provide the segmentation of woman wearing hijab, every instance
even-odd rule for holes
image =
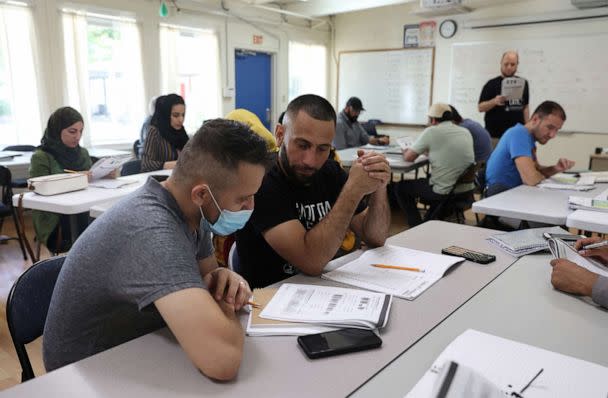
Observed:
[[[77,171],[86,171],[91,168],[92,162],[87,150],[79,145],[80,140],[84,126],[83,119],[80,113],[71,107],[63,107],[58,109],[50,116],[40,145],[32,156],[29,171],[29,177],[35,177],[63,173],[65,169]],[[71,243],[70,239],[71,233],[70,224],[68,216],[53,213],[33,210],[33,222],[37,240],[47,246],[51,252],[57,253],[69,250]],[[80,232],[88,225],[88,212],[76,215]]]
[[[146,172],[163,169],[171,169],[174,167],[179,154],[189,139],[183,126],[185,114],[185,104],[183,98],[176,94],[170,94],[157,98],[155,106],[155,111],[152,117],[145,143],[142,158],[142,164],[141,171]]]
[[[271,132],[263,125],[258,116],[246,109],[236,109],[226,114],[226,119],[237,121],[246,125],[255,133],[265,140],[268,151],[274,153],[278,152],[278,149],[275,138]]]

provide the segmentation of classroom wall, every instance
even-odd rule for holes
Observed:
[[[390,48],[401,48],[403,39],[403,25],[431,19],[436,21],[437,27],[445,19],[450,18],[458,21],[458,31],[452,39],[442,39],[437,31],[435,35],[436,45],[433,94],[433,102],[447,102],[449,98],[449,85],[451,62],[451,47],[453,43],[481,41],[502,41],[510,37],[516,40],[535,38],[567,36],[571,34],[598,33],[608,33],[608,18],[573,22],[562,22],[546,24],[472,30],[463,27],[464,21],[473,20],[526,16],[545,13],[576,10],[568,0],[535,0],[533,1],[514,1],[507,3],[495,1],[478,1],[473,3],[481,7],[470,13],[445,17],[424,18],[409,14],[418,2],[338,15],[335,19],[335,56],[341,51]],[[552,164],[560,157],[569,157],[577,162],[577,167],[587,168],[590,155],[596,146],[608,146],[608,118],[607,123],[606,134],[563,133],[538,150],[539,161],[544,164]],[[382,131],[393,136],[408,135],[416,135],[420,129],[393,127],[385,127]],[[336,63],[332,61],[330,74],[331,84],[331,99],[336,102]],[[496,59],[496,76],[500,73],[499,60]],[[340,110],[345,104],[335,104]],[[589,117],[602,117],[596,114]]]
[[[213,29],[218,33],[222,87],[234,88],[234,53],[237,48],[267,52],[273,54],[273,70],[275,86],[273,88],[273,116],[275,120],[288,104],[288,44],[289,40],[326,45],[329,49],[331,37],[328,24],[312,30],[306,21],[296,18],[283,19],[279,14],[244,7],[232,8],[227,12],[221,9],[218,1],[178,1],[182,11],[177,14],[171,7],[169,18],[160,18],[158,14],[159,2],[155,0],[80,0],[76,2],[67,2],[60,0],[41,0],[34,2],[33,9],[38,37],[43,38],[38,44],[40,54],[39,67],[46,101],[42,112],[43,124],[53,110],[63,105],[64,72],[65,68],[62,53],[61,15],[59,11],[63,8],[82,9],[87,11],[135,18],[141,27],[142,37],[142,54],[146,104],[149,98],[160,93],[160,48],[158,28],[159,22],[205,29]],[[223,95],[222,106],[223,115],[234,109],[234,97]],[[263,43],[253,44],[253,35],[263,35]]]

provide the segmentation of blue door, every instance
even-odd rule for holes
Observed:
[[[236,109],[243,108],[255,113],[266,127],[270,130],[271,122],[271,58],[270,54],[238,49],[235,52],[235,91],[235,103]]]

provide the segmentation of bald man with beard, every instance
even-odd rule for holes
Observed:
[[[519,59],[517,51],[507,51],[502,55],[501,62],[501,75],[489,80],[484,86],[480,95],[478,106],[479,112],[485,113],[485,126],[492,138],[493,147],[495,147],[498,141],[505,131],[518,123],[525,124],[529,118],[529,86],[527,81],[526,81],[522,98],[507,101],[505,97],[501,95],[503,78],[512,77],[520,77],[516,75]]]

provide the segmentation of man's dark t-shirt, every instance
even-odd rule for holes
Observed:
[[[521,100],[514,100],[508,101],[502,106],[496,106],[484,114],[484,119],[486,128],[492,137],[496,138],[500,138],[505,131],[518,123],[525,124],[523,109],[529,104],[529,87],[526,80],[523,96]],[[499,76],[488,81],[483,88],[479,99],[479,103],[488,101],[501,94],[503,77]]]
[[[275,252],[262,236],[264,231],[291,220],[299,220],[306,230],[310,230],[329,213],[336,201],[348,177],[347,173],[333,160],[328,160],[323,166],[313,177],[310,185],[304,185],[287,177],[276,163],[266,175],[259,190],[255,196],[255,206],[253,214],[244,228],[237,232],[237,243],[240,271],[252,288],[263,287],[284,279],[297,273],[297,269]],[[356,210],[355,215],[366,209],[362,201]],[[293,239],[288,236],[284,239]]]

